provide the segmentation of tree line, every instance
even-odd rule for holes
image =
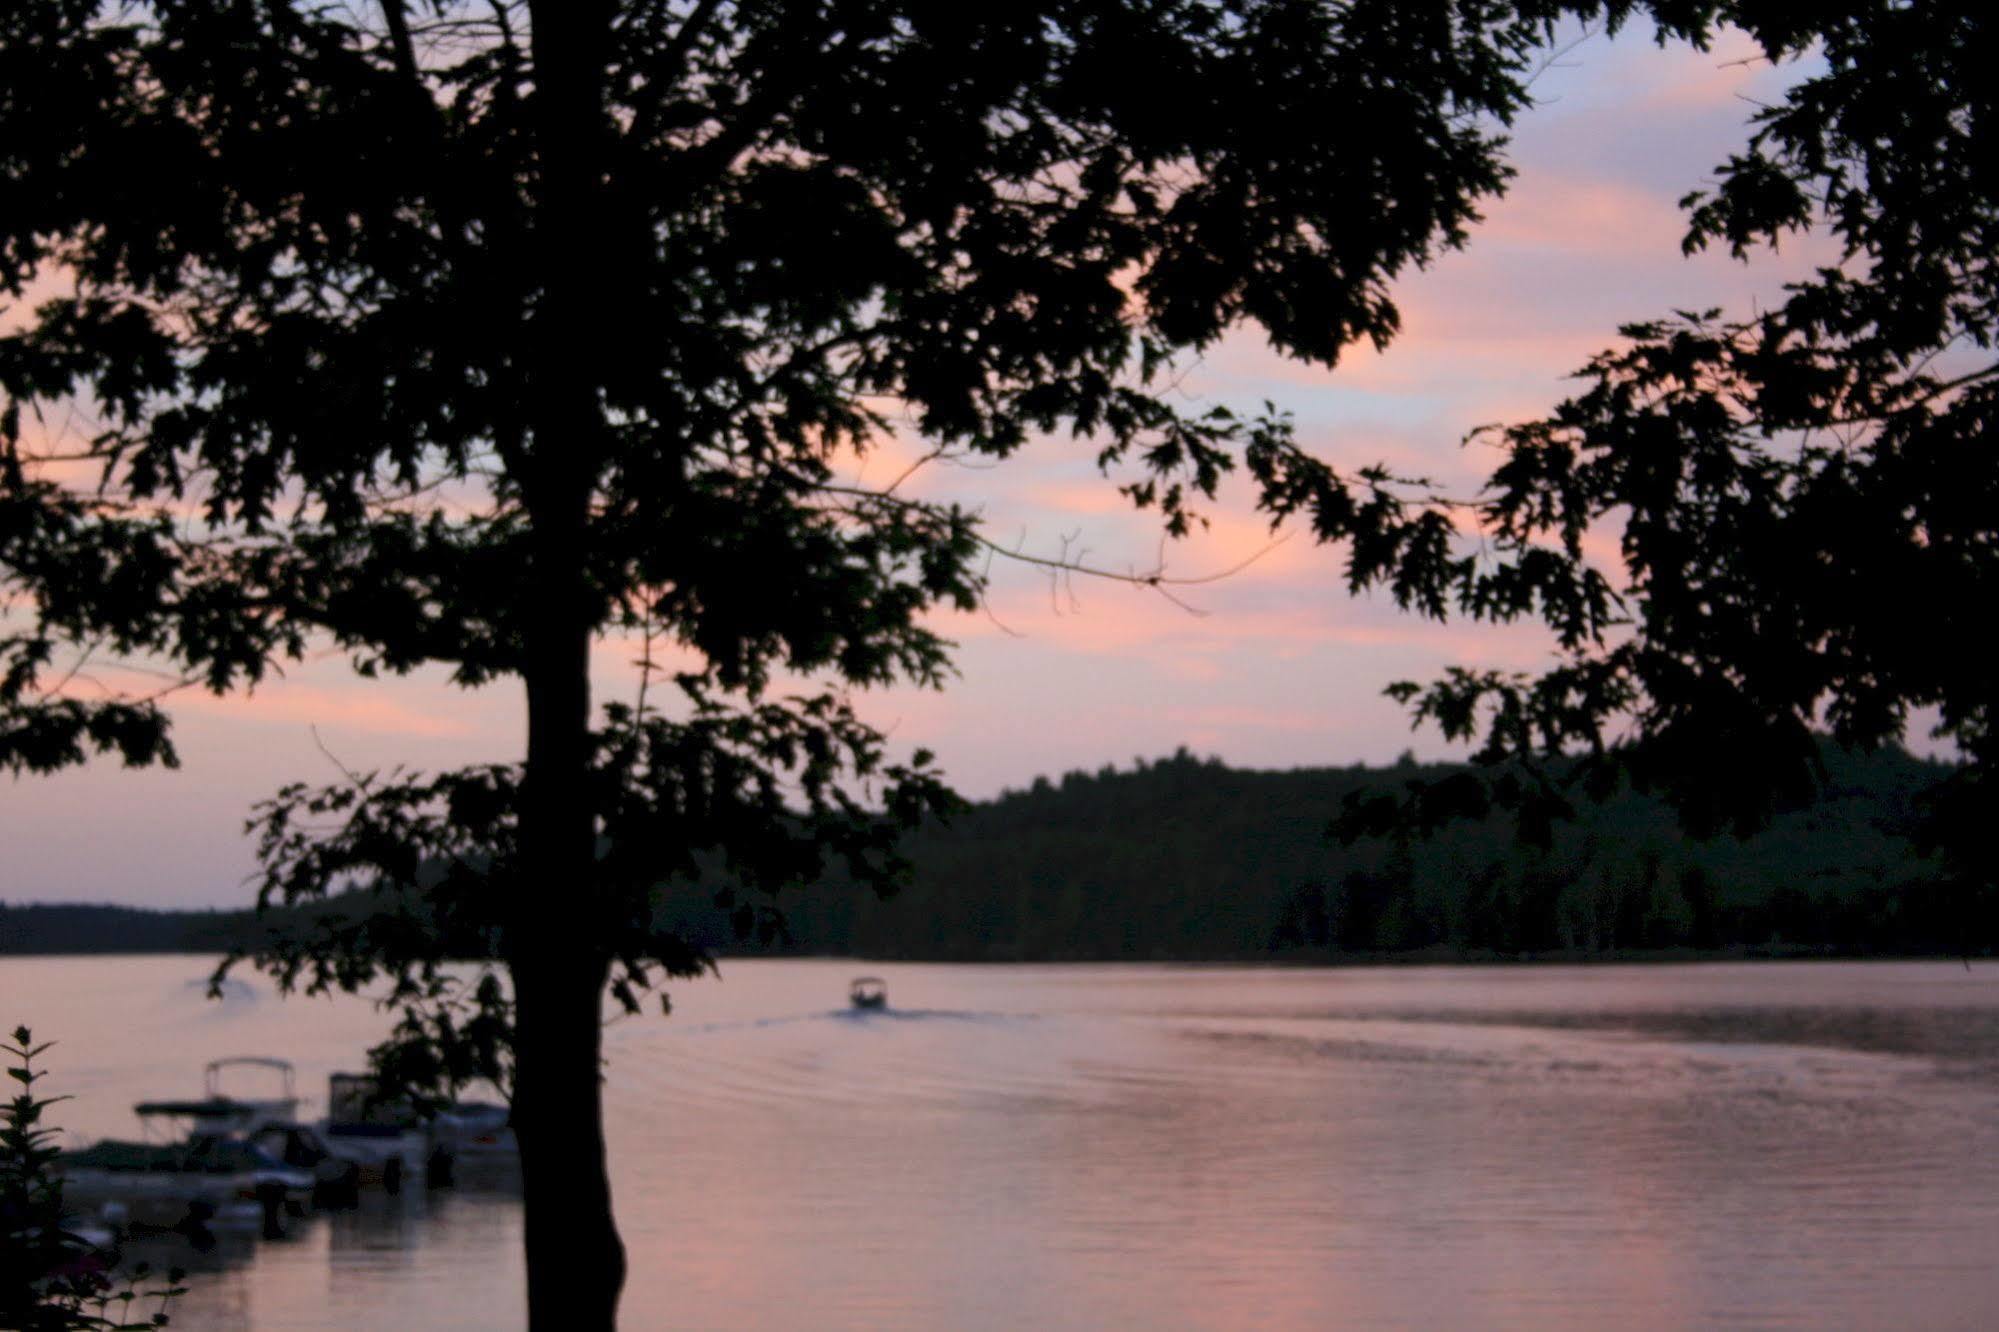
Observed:
[[[1999,904],[1990,893],[1960,886],[1908,840],[1924,791],[1948,768],[1892,748],[1866,756],[1825,746],[1827,781],[1819,797],[1782,813],[1758,835],[1689,841],[1660,802],[1627,791],[1560,830],[1546,849],[1521,848],[1504,821],[1456,825],[1427,841],[1403,845],[1380,837],[1344,844],[1329,835],[1330,815],[1352,794],[1452,775],[1445,763],[1247,772],[1189,754],[1037,780],[911,836],[911,882],[886,901],[838,875],[777,899],[782,927],[739,921],[722,873],[680,880],[655,890],[655,922],[724,955],[843,955],[912,960],[1340,960],[1386,955],[1480,958],[1677,953],[1892,955],[1986,954],[1999,944]],[[225,951],[289,923],[281,912],[260,922],[250,912],[160,912],[108,906],[0,906],[0,952]]]
[[[1664,802],[1627,790],[1557,830],[1546,848],[1522,847],[1506,818],[1458,823],[1418,842],[1370,837],[1347,845],[1328,834],[1332,815],[1350,795],[1453,775],[1453,764],[1242,771],[1186,753],[1120,770],[1073,772],[979,804],[947,826],[929,825],[909,840],[913,882],[888,902],[827,883],[785,903],[792,950],[914,960],[1335,960],[1387,955],[1469,958],[1686,953],[1893,955],[1985,954],[1999,944],[1999,905],[1990,891],[1959,881],[1911,841],[1927,791],[1947,769],[1894,748],[1861,755],[1826,745],[1821,793],[1779,813],[1762,833],[1689,840]],[[730,948],[723,921],[692,886],[676,890],[662,907],[677,928],[705,932],[718,948]]]

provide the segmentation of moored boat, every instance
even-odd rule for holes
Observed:
[[[248,1136],[266,1123],[295,1121],[299,1102],[295,1090],[295,1072],[290,1061],[265,1056],[239,1056],[212,1061],[204,1068],[204,1096],[197,1100],[168,1100],[141,1102],[133,1108],[143,1118],[185,1119],[191,1124],[191,1136]],[[223,1090],[223,1071],[230,1068],[257,1067],[279,1075],[281,1095],[250,1098],[230,1095]]]
[[[285,1211],[297,1216],[330,1185],[338,1182],[350,1168],[322,1156],[292,1160],[300,1151],[288,1137],[298,1105],[291,1063],[261,1056],[215,1060],[204,1069],[204,1094],[196,1099],[144,1101],[133,1107],[147,1136],[143,1141],[107,1140],[58,1156],[54,1166],[65,1178],[65,1198],[82,1213],[122,1229],[207,1229],[259,1223],[275,1232]],[[278,1074],[277,1094],[243,1098],[224,1092],[223,1072],[248,1065]]]
[[[519,1150],[508,1107],[493,1102],[456,1102],[449,1108],[438,1113],[432,1125],[433,1140],[457,1157],[488,1155],[512,1155]]]
[[[379,1098],[374,1077],[365,1074],[335,1073],[329,1077],[328,1115],[318,1128],[333,1151],[358,1165],[361,1183],[378,1184],[392,1192],[423,1169],[431,1153],[431,1135],[408,1104]]]
[[[287,1060],[263,1056],[237,1056],[212,1061],[204,1067],[204,1097],[193,1100],[160,1100],[137,1103],[133,1111],[148,1128],[148,1140],[187,1154],[212,1150],[224,1157],[242,1157],[237,1146],[250,1146],[259,1159],[261,1197],[281,1188],[283,1205],[294,1215],[300,1215],[311,1202],[343,1181],[343,1166],[295,1145],[285,1131],[294,1128],[298,1107],[294,1066]],[[257,1068],[277,1076],[279,1094],[254,1097],[233,1096],[224,1090],[225,1070]]]
[[[106,1140],[60,1155],[53,1164],[64,1181],[64,1200],[82,1216],[125,1227],[161,1229],[209,1228],[263,1224],[269,1228],[286,1204],[309,1200],[316,1181],[311,1173],[287,1166],[244,1140],[205,1134],[175,1143]]]
[[[367,1074],[335,1073],[329,1083],[329,1118],[323,1127],[326,1138],[339,1150],[357,1154],[375,1153],[398,1179],[423,1166],[430,1183],[450,1183],[456,1163],[463,1159],[516,1156],[518,1147],[507,1105],[461,1100],[423,1117],[407,1100],[382,1095],[375,1079]]]

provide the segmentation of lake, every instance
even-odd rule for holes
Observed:
[[[1211,967],[870,965],[814,960],[731,962],[720,980],[676,986],[674,1017],[619,1020],[607,1030],[609,1123],[619,1215],[631,1257],[626,1329],[1413,1328],[1990,1327],[1999,1308],[1999,965],[1933,962],[1301,969]],[[302,1091],[323,1101],[328,1072],[355,1067],[387,1020],[360,1000],[279,1000],[260,980],[217,1003],[203,999],[204,958],[0,958],[0,1022],[55,1041],[48,1090],[76,1096],[54,1114],[76,1136],[135,1136],[132,1101],[198,1093],[203,1063],[228,1054],[277,1054],[297,1062]],[[299,1222],[290,1238],[201,1255],[172,1322],[179,1329],[513,1328],[522,1324],[521,1205],[505,1177],[491,1176]],[[875,1015],[845,1008],[846,980],[859,970],[886,977],[891,1008]]]

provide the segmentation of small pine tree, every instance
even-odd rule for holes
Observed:
[[[166,1325],[168,1303],[182,1292],[180,1270],[169,1270],[165,1287],[141,1290],[151,1274],[143,1265],[132,1270],[120,1284],[91,1244],[65,1230],[61,1178],[52,1168],[60,1152],[54,1145],[58,1130],[43,1124],[44,1111],[65,1098],[37,1097],[34,1085],[46,1074],[33,1063],[50,1045],[33,1043],[31,1030],[23,1025],[12,1032],[12,1044],[0,1043],[0,1051],[13,1061],[5,1073],[19,1085],[15,1097],[0,1108],[0,1328],[32,1332],[120,1332]],[[159,1306],[149,1315],[140,1306],[156,1301]]]

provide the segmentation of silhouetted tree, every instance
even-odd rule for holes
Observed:
[[[710,885],[686,880],[663,886],[654,903],[655,928],[703,950],[876,956],[909,959],[1245,959],[1275,953],[1326,959],[1334,943],[1329,884],[1396,865],[1393,849],[1376,844],[1342,847],[1324,839],[1324,810],[1394,770],[1351,768],[1257,772],[1165,761],[1102,778],[1071,772],[1058,789],[1004,794],[911,833],[901,843],[912,877],[894,904],[883,904],[834,872],[784,901],[784,937],[739,939]],[[1904,792],[1951,770],[1893,749],[1866,756],[1831,750],[1827,759],[1838,793],[1777,817],[1763,834],[1701,843],[1673,837],[1673,814],[1655,799],[1626,792],[1561,828],[1546,858],[1561,880],[1560,932],[1563,950],[1764,947],[1771,941],[1770,902],[1779,888],[1809,884],[1812,908],[1828,917],[1823,943],[1839,954],[1990,954],[1999,943],[1992,892],[1968,894],[1898,832]],[[1406,868],[1372,937],[1353,944],[1361,952],[1422,949],[1441,942],[1469,951],[1494,950],[1493,895],[1506,894],[1505,919],[1514,918],[1510,883],[1524,862],[1504,819],[1454,825],[1404,854]],[[349,910],[343,895],[263,912],[169,912],[67,905],[0,906],[0,952],[226,952],[270,933],[310,930],[313,915]],[[488,941],[466,936],[451,950],[468,960],[492,956]],[[1660,865],[1649,901],[1639,892],[1654,854]],[[1731,905],[1723,910],[1716,885],[1725,880]],[[1431,778],[1462,765],[1429,765]]]
[[[1535,45],[1560,12],[1624,14],[1629,5],[1153,0],[947,5],[587,0],[325,6],[288,0],[16,0],[0,9],[0,285],[14,301],[0,358],[0,764],[44,771],[104,750],[133,763],[173,760],[161,696],[73,689],[83,657],[135,659],[217,692],[252,686],[283,662],[331,643],[364,675],[442,662],[460,685],[519,679],[528,716],[524,763],[431,775],[363,774],[325,790],[287,789],[259,811],[264,900],[299,901],[351,882],[371,891],[262,955],[288,985],[356,987],[388,973],[408,1011],[386,1071],[445,1084],[481,1072],[509,1082],[524,1155],[530,1319],[537,1330],[608,1328],[623,1279],[601,1137],[599,1003],[705,964],[699,943],[658,927],[649,893],[662,878],[711,878],[749,933],[776,927],[749,891],[814,878],[830,855],[880,887],[897,878],[893,833],[948,803],[924,756],[894,767],[846,692],[896,679],[941,683],[947,648],[923,612],[978,603],[982,541],[969,511],[842,479],[900,415],[935,450],[1003,457],[1037,433],[1071,432],[1176,534],[1230,466],[1245,465],[1273,517],[1307,511],[1321,537],[1353,541],[1350,580],[1428,607],[1422,576],[1451,540],[1447,517],[1410,513],[1386,468],[1344,476],[1297,449],[1283,419],[1189,410],[1169,390],[1178,359],[1249,321],[1282,353],[1329,367],[1353,340],[1387,341],[1398,325],[1389,280],[1452,244],[1506,179],[1497,129],[1521,107]],[[671,646],[674,668],[634,704],[596,706],[589,681],[592,646],[613,633]],[[451,939],[494,940],[510,975],[460,986],[438,967]],[[1673,6],[1675,30],[1698,34],[1715,6]]]
[[[1462,948],[1480,951],[1501,951],[1506,930],[1505,921],[1510,909],[1502,864],[1495,861],[1468,877],[1463,898],[1459,906],[1457,935]]]
[[[35,1063],[53,1044],[35,1044],[30,1029],[18,1026],[0,1046],[13,1094],[0,1105],[0,1327],[13,1332],[136,1332],[169,1324],[166,1309],[183,1291],[180,1270],[169,1271],[159,1285],[143,1263],[118,1277],[109,1270],[106,1258],[88,1240],[67,1230],[62,1178],[54,1168],[58,1131],[45,1121],[46,1111],[64,1097],[43,1097],[38,1085],[48,1074]]]
[[[1688,865],[1681,870],[1680,890],[1688,908],[1691,945],[1697,949],[1710,949],[1718,946],[1720,939],[1716,888],[1707,873],[1700,865]]]
[[[1543,419],[1484,433],[1505,455],[1473,512],[1483,543],[1425,566],[1418,599],[1487,620],[1540,617],[1558,632],[1561,660],[1542,675],[1464,670],[1394,690],[1450,736],[1478,740],[1494,780],[1416,792],[1405,822],[1511,804],[1538,835],[1578,790],[1600,797],[1625,780],[1667,796],[1694,833],[1753,827],[1824,780],[1816,731],[1871,748],[1930,721],[1966,761],[1929,799],[1928,833],[1967,884],[1993,884],[1997,674],[1975,644],[1999,594],[1999,454],[1991,445],[1999,388],[1999,178],[1991,151],[1993,19],[1982,4],[1836,1],[1808,6],[1730,3],[1714,13],[1749,30],[1773,60],[1810,53],[1814,62],[1779,102],[1756,112],[1750,144],[1719,167],[1714,188],[1688,195],[1687,251],[1722,245],[1741,259],[1804,234],[1822,239],[1832,253],[1772,307],[1755,313],[1685,312],[1632,326],[1581,372],[1585,387]],[[1382,827],[1397,817],[1391,802],[1356,806],[1350,827]],[[1619,558],[1607,566],[1586,554],[1593,535],[1616,535]]]
[[[1271,946],[1273,950],[1305,948],[1324,951],[1332,944],[1332,923],[1323,886],[1317,883],[1304,883],[1295,887],[1285,899],[1277,924],[1273,928]]]

